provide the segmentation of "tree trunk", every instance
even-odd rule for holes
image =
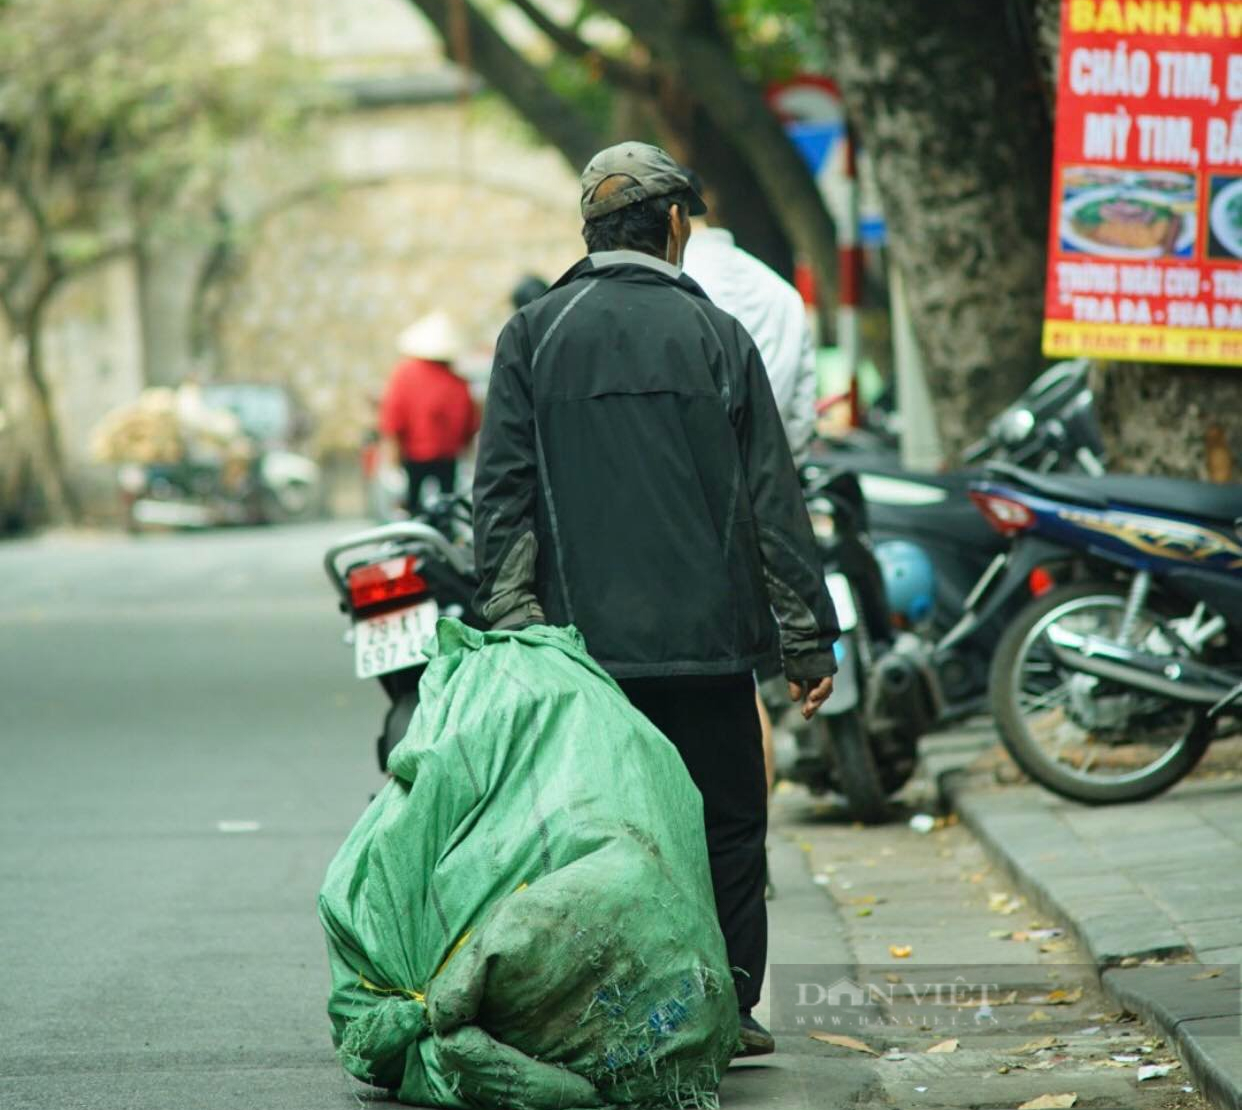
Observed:
[[[136,255],[144,379],[146,385],[175,387],[183,382],[193,369],[193,329],[199,275],[212,248],[211,244],[177,240],[141,243]]]
[[[904,280],[911,317],[923,351],[942,440],[950,455],[977,436],[991,417],[1014,398],[1041,368],[1040,339],[1043,303],[1051,139],[1034,56],[1001,5],[992,0],[893,0],[881,6],[864,0],[818,0],[835,67],[851,118],[873,160],[889,229],[892,254]]]
[[[46,515],[53,522],[76,523],[80,518],[80,505],[67,477],[60,432],[49,384],[44,370],[42,334],[44,311],[53,290],[49,289],[38,298],[15,329],[24,347],[23,362],[30,402],[28,431],[33,474],[36,485],[43,498]]]
[[[558,150],[575,169],[580,170],[598,150],[607,145],[583,113],[552,89],[539,69],[528,61],[503,38],[469,0],[410,0],[430,21],[445,44],[448,54],[453,55],[455,5],[459,4],[468,30],[469,59],[455,59],[476,71],[548,142]]]
[[[1140,474],[1167,475],[1220,482],[1242,481],[1242,380],[1237,369],[1121,363],[1095,367],[1093,385],[1110,468]]]

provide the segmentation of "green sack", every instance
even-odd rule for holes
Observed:
[[[348,1072],[414,1105],[552,1110],[608,1106],[709,1106],[738,1040],[737,1001],[717,920],[706,855],[701,799],[673,746],[631,704],[588,654],[576,630],[541,626],[518,632],[482,632],[442,619],[408,734],[389,757],[393,777],[368,808],[329,867],[318,902],[333,971],[329,1011],[339,1058]]]

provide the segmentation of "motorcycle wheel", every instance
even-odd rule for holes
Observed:
[[[1211,741],[1212,730],[1203,711],[1076,672],[1057,663],[1046,646],[1046,630],[1063,621],[1073,621],[1095,635],[1116,635],[1126,604],[1126,593],[1111,583],[1089,582],[1065,586],[1035,600],[1020,612],[1001,638],[991,670],[989,698],[1003,744],[1020,768],[1036,782],[1058,795],[1092,806],[1145,800],[1168,789],[1193,769]],[[1138,642],[1176,643],[1172,633],[1165,634],[1169,618],[1150,605],[1138,616]]]
[[[859,712],[850,712],[829,718],[828,727],[834,773],[835,785],[846,800],[850,814],[856,820],[869,824],[879,824],[887,821],[891,814],[891,804],[870,741]]]
[[[417,687],[400,696],[390,707],[385,716],[383,729],[377,740],[377,758],[381,772],[387,773],[388,758],[393,750],[405,736],[412,717],[419,703],[419,691]]]

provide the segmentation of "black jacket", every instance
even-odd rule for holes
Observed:
[[[691,278],[633,262],[598,264],[588,257],[509,321],[499,338],[480,440],[474,488],[476,555],[482,582],[476,604],[485,618],[500,627],[535,620],[577,625],[594,657],[615,677],[743,673],[774,653],[773,610],[779,622],[785,669],[790,678],[819,678],[836,672],[832,644],[840,634],[794,467],[761,357],[739,322],[713,305]]]

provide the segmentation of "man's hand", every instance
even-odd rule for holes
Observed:
[[[810,720],[827,700],[833,691],[833,680],[830,676],[817,680],[789,681],[788,685],[791,701],[802,701],[801,713],[805,720]]]

